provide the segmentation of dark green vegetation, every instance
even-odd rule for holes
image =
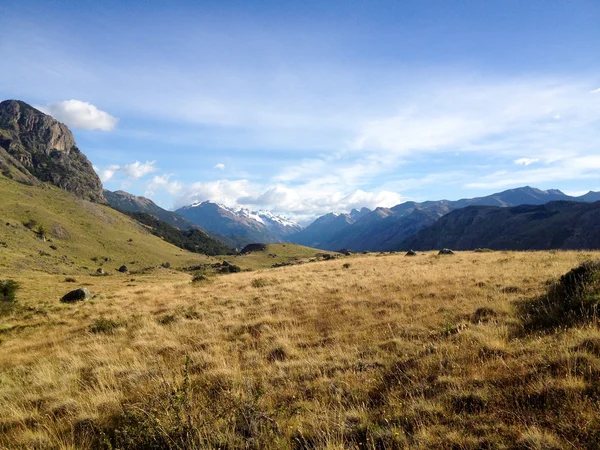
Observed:
[[[0,280],[0,301],[12,303],[16,302],[16,294],[20,287],[19,283],[13,280]]]
[[[136,212],[123,212],[147,227],[148,227],[151,233],[176,246],[195,253],[200,253],[213,256],[231,254],[235,251],[218,240],[211,237],[201,230],[194,228],[186,230],[181,230],[163,221],[148,213]]]
[[[552,283],[546,294],[537,299],[522,302],[519,306],[526,330],[541,330],[565,327],[593,323],[597,321],[600,316],[600,261],[588,261],[566,273],[556,282]]]
[[[600,248],[600,202],[590,203],[558,201],[540,205],[524,205],[507,208],[488,206],[472,206],[451,212],[440,218],[436,223],[413,236],[400,245],[401,249],[429,250],[446,247],[461,250],[469,250],[481,247],[498,250],[596,249]]]

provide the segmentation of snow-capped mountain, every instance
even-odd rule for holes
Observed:
[[[254,211],[244,208],[230,208],[224,205],[208,201],[204,201],[180,208],[176,212],[190,221],[208,231],[226,236],[234,240],[238,247],[242,247],[249,243],[257,242],[268,243],[284,241],[286,236],[302,230],[301,226],[295,222],[266,210]]]
[[[233,211],[238,215],[250,218],[265,225],[269,229],[279,234],[283,237],[297,232],[303,229],[302,226],[284,216],[276,215],[267,210],[251,211],[246,208],[238,208]]]

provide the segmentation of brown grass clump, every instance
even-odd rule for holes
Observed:
[[[135,278],[78,276],[79,283],[100,294],[92,300],[67,306],[57,302],[66,289],[63,276],[26,273],[14,278],[22,285],[18,304],[0,318],[0,448],[111,449],[321,449],[555,449],[570,448],[597,449],[600,438],[600,331],[596,317],[587,313],[582,321],[567,314],[567,326],[531,327],[532,312],[521,306],[562,298],[554,282],[584,261],[584,255],[574,252],[458,252],[450,259],[430,253],[416,259],[397,255],[352,255],[350,271],[336,260],[218,276],[209,283],[190,283],[190,274],[159,270]],[[589,300],[594,293],[593,281],[577,294]]]

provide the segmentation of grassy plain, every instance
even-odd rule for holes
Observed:
[[[189,274],[159,268],[149,274],[102,277],[77,276],[78,284],[66,283],[63,276],[22,271],[20,301],[0,317],[0,448],[129,448],[182,449],[186,448],[471,449],[529,449],[598,448],[600,433],[600,331],[597,322],[539,333],[525,330],[516,304],[542,296],[550,282],[587,259],[600,259],[599,252],[461,252],[449,257],[428,253],[409,258],[400,254],[360,255],[319,262],[219,276],[205,282],[191,283]],[[69,305],[58,304],[58,294],[81,284],[102,295],[91,301]]]

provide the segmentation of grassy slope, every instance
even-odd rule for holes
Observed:
[[[51,187],[35,187],[17,183],[0,176],[0,260],[0,279],[4,274],[13,275],[17,271],[37,270],[57,274],[81,274],[93,272],[101,266],[110,274],[123,264],[134,270],[157,265],[163,262],[170,262],[173,267],[181,267],[230,259],[244,269],[255,269],[270,266],[275,263],[288,262],[313,257],[319,250],[290,244],[275,244],[268,247],[267,251],[238,257],[210,257],[191,253],[176,247],[149,233],[147,229],[130,218],[106,206],[90,203],[76,198],[57,188]],[[39,239],[34,232],[22,225],[32,219],[43,225],[50,240],[45,242]],[[278,258],[269,258],[268,253],[276,253]],[[106,263],[103,257],[108,257],[112,260]],[[55,232],[57,228],[67,233]]]
[[[600,332],[596,326],[575,327],[552,333],[523,333],[513,302],[542,295],[548,279],[555,279],[583,260],[600,257],[600,252],[461,253],[444,258],[431,253],[410,258],[399,255],[358,255],[337,260],[221,276],[208,283],[191,284],[187,275],[166,270],[135,277],[79,277],[104,295],[88,303],[68,305],[40,301],[37,296],[66,286],[55,276],[29,272],[27,283],[46,286],[25,289],[19,306],[2,320],[0,340],[0,448],[90,448],[102,429],[110,439],[116,426],[122,430],[119,448],[143,448],[168,436],[171,440],[155,448],[392,448],[529,449],[596,448],[600,431],[600,385]],[[111,333],[92,333],[90,327],[100,318],[114,320],[119,326]],[[283,254],[284,247],[270,249]]]
[[[206,257],[189,253],[163,241],[147,232],[144,228],[128,217],[106,206],[90,203],[76,198],[57,188],[28,186],[0,177],[0,242],[6,243],[0,247],[0,272],[34,269],[54,273],[83,273],[94,271],[102,264],[109,273],[125,263],[133,270],[169,261],[172,265],[185,265],[208,261]],[[22,225],[32,219],[42,224],[51,240],[44,242],[36,237],[35,233]],[[109,257],[111,262],[104,262],[103,257]],[[98,257],[97,263],[91,260]]]

